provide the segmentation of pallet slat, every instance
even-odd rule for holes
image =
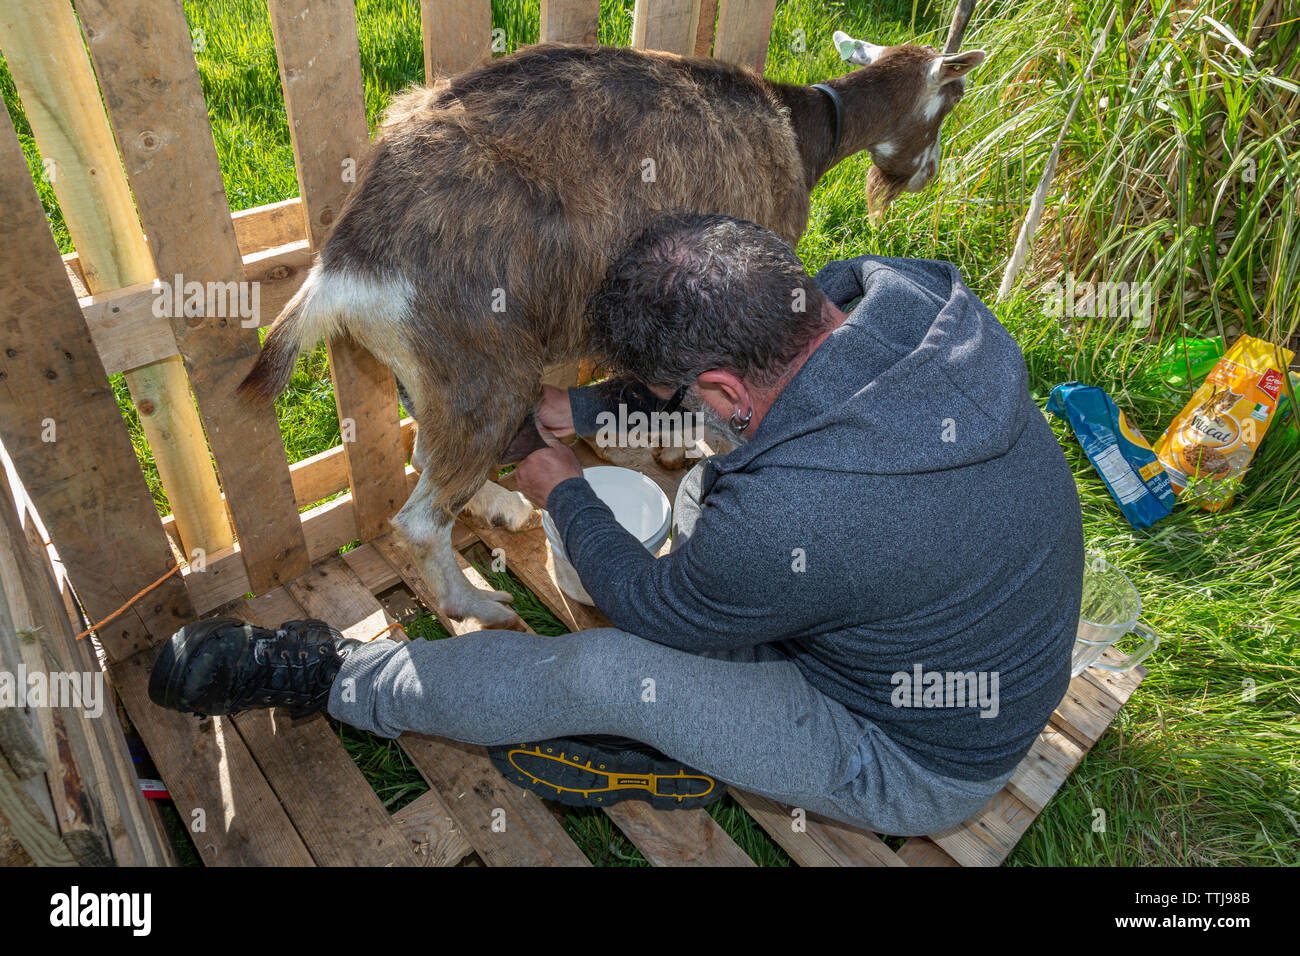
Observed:
[[[204,614],[253,590],[237,550],[217,555],[209,556],[204,570],[200,572],[188,566],[184,572],[184,581],[194,607],[199,614]],[[302,516],[302,527],[307,543],[309,557],[317,562],[336,554],[341,547],[357,539],[356,519],[350,493],[311,509]],[[408,482],[413,486],[416,477],[412,469],[408,469]]]
[[[318,865],[325,866],[409,866],[418,863],[405,838],[325,720],[318,717],[296,725],[282,709],[248,711],[232,718],[239,732]],[[226,613],[270,629],[300,616],[298,607],[281,588],[229,607]]]
[[[707,57],[712,55],[715,29],[717,18],[718,0],[701,0],[697,31],[693,48],[694,55]]]
[[[963,866],[997,866],[1004,860],[1036,817],[1036,812],[1004,789],[994,796],[984,809],[959,826],[931,835],[930,839]]]
[[[307,236],[301,196],[233,212],[232,219],[237,243],[242,256],[301,241]]]
[[[349,176],[368,148],[369,141],[354,8],[351,0],[270,0],[270,14],[302,202],[312,248],[320,251],[342,209],[356,175]],[[328,342],[329,366],[341,428],[349,486],[352,490],[359,537],[366,540],[387,532],[389,519],[406,500],[405,461],[399,427],[398,399],[393,374],[368,351],[344,337]]]
[[[64,844],[81,865],[95,866],[111,865],[115,855],[100,791],[107,788],[107,781],[100,781],[90,757],[91,721],[83,706],[53,696],[42,706],[4,708],[18,710],[28,709],[35,719],[47,765],[45,776],[55,815],[53,820]],[[14,507],[4,471],[0,467],[0,629],[9,629],[0,641],[18,635],[16,646],[10,645],[29,674],[60,674],[77,673],[61,657],[55,643],[58,620],[44,617],[25,535]],[[0,669],[13,674],[12,661],[5,660]],[[103,795],[111,804],[111,791]]]
[[[78,293],[83,314],[106,371],[111,375],[180,355],[169,320],[152,312],[156,296],[152,280],[95,295]],[[311,266],[312,253],[305,239],[299,238],[288,243],[242,254],[243,281],[257,284],[260,291],[260,323],[267,326],[296,292]],[[74,254],[63,259],[66,268],[75,271],[79,260]]]
[[[748,67],[761,74],[764,70],[776,0],[720,0],[712,54],[717,58]]]
[[[204,863],[210,866],[272,865],[277,866],[311,866],[315,862],[229,717],[202,720],[154,705],[146,692],[152,663],[149,654],[138,654],[110,667],[110,674],[131,719],[162,776]],[[203,830],[194,830],[201,821]]]
[[[411,842],[417,857],[428,866],[453,866],[474,852],[472,846],[457,825],[445,802],[436,790],[430,789],[393,815],[393,822]]]
[[[66,275],[6,109],[0,111],[0,286],[0,436],[72,579],[88,615],[97,620],[108,615],[165,573],[174,563],[119,410]],[[99,634],[110,657],[123,657],[150,645],[152,633],[169,633],[191,616],[188,598],[181,580],[175,576]],[[111,561],[104,558],[109,542],[113,549]]]
[[[727,832],[703,809],[661,811],[643,802],[628,800],[602,809],[653,866],[754,867],[755,863],[735,842]]]
[[[667,51],[681,55],[691,55],[695,49],[701,11],[701,0],[637,0],[635,7],[631,40],[631,47],[638,49]]]
[[[1052,716],[1051,723],[1074,741],[1085,751],[1091,748],[1111,724],[1119,710],[1145,675],[1145,668],[1139,667],[1127,675],[1114,674],[1109,682],[1098,679],[1090,669],[1072,680],[1064,698]],[[1112,648],[1108,648],[1104,660],[1113,661],[1122,657]]]
[[[582,44],[593,44],[597,41],[600,0],[540,0],[540,12],[539,35],[541,42],[560,42]]]
[[[73,8],[61,0],[30,0],[0,20],[8,66],[45,164],[53,164],[49,178],[78,254],[85,284],[91,294],[152,281],[158,275],[143,235]],[[147,365],[126,370],[125,380],[160,477],[176,516],[184,553],[219,551],[232,543],[232,531],[219,499],[219,489],[181,359],[168,356]]]
[[[243,270],[183,8],[168,0],[85,0],[77,6],[144,229],[160,274],[167,281],[211,283],[241,283]],[[172,315],[169,319],[185,363],[227,498],[253,589],[266,590],[309,569],[306,545],[293,502],[288,466],[274,408],[239,401],[234,390],[252,365],[261,345],[255,328],[243,327],[238,317]]]
[[[492,12],[490,0],[420,0],[426,83],[432,83],[438,74],[454,75],[467,69],[492,54]]]
[[[959,863],[940,847],[928,838],[924,837],[914,837],[907,840],[897,852],[898,857],[908,866],[935,866],[958,867]]]
[[[1049,726],[1037,738],[1026,756],[1017,767],[1007,785],[1007,791],[1033,809],[1036,814],[1041,812],[1068,776],[1082,760],[1084,753],[1073,741]]]
[[[509,785],[491,764],[482,748],[415,734],[403,734],[398,741],[428,782],[438,790],[465,837],[488,865],[591,865],[536,796]],[[340,558],[334,558],[319,565],[308,575],[289,584],[285,589],[309,615],[331,622],[347,636],[367,641],[390,623],[381,605]]]
[[[1146,672],[1141,667],[1128,674],[1110,676],[1123,701],[1089,671],[1073,679],[1062,702],[1006,786],[984,809],[959,826],[929,838],[962,866],[995,866],[1001,864],[1090,748],[1099,739]],[[1112,660],[1120,656],[1108,649]]]
[[[95,792],[101,801],[119,865],[172,865],[168,859],[169,845],[139,790],[138,777],[119,723],[114,697],[109,686],[103,713],[96,719],[82,718],[85,732],[90,741],[91,772],[100,783]],[[75,640],[73,625],[36,524],[24,500],[25,531],[30,559],[28,594],[35,594],[39,616],[50,623],[47,634],[47,646],[59,655],[63,668],[94,674],[101,669],[91,642]]]
[[[20,783],[17,776],[4,755],[0,753],[0,832],[9,832],[28,857],[39,866],[77,866],[77,862],[59,836],[39,805]]]
[[[800,866],[904,866],[903,862],[877,835],[809,813],[806,817],[803,832],[795,832],[790,808],[757,794],[733,790],[736,800]]]

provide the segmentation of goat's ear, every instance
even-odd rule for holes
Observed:
[[[938,57],[932,62],[930,78],[933,86],[940,87],[963,78],[983,61],[987,55],[981,50],[971,50],[956,54]]]
[[[869,66],[877,60],[887,48],[856,39],[841,31],[836,30],[833,36],[833,41],[842,58],[847,62],[861,66]]]

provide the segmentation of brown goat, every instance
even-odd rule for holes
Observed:
[[[504,593],[479,592],[459,572],[450,543],[451,522],[464,506],[515,530],[530,525],[535,514],[525,500],[488,482],[538,402],[544,367],[582,357],[589,351],[583,309],[616,253],[656,215],[669,210],[721,213],[763,224],[794,246],[807,226],[811,190],[834,164],[866,148],[874,156],[867,189],[878,206],[924,185],[938,172],[940,124],[962,94],[962,77],[984,58],[979,50],[945,57],[924,46],[878,47],[835,34],[843,58],[863,68],[828,81],[840,100],[817,88],[773,83],[744,68],[713,60],[615,48],[543,43],[395,99],[336,226],[302,288],[276,319],[242,391],[268,400],[285,387],[299,349],[323,336],[349,335],[392,369],[419,424],[414,463],[421,471],[420,482],[392,523],[449,617],[475,618],[486,626],[520,626]]]

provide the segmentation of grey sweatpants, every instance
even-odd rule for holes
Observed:
[[[730,652],[690,653],[660,645],[612,627],[550,637],[507,631],[483,631],[433,642],[376,640],[349,655],[332,687],[328,710],[337,719],[388,738],[409,731],[483,745],[516,743],[577,734],[609,734],[641,740],[675,759],[744,790],[884,834],[925,835],[957,824],[983,807],[1010,775],[979,783],[946,778],[918,765],[874,724],[814,689],[787,656],[769,644]],[[683,480],[674,511],[674,546],[688,535],[698,508],[699,467]]]

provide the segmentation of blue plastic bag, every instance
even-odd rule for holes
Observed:
[[[1175,505],[1175,495],[1169,478],[1150,445],[1137,429],[1132,427],[1102,388],[1069,381],[1053,388],[1047,404],[1047,411],[1069,422],[1084,451],[1126,517],[1135,528],[1147,528],[1170,513]]]

